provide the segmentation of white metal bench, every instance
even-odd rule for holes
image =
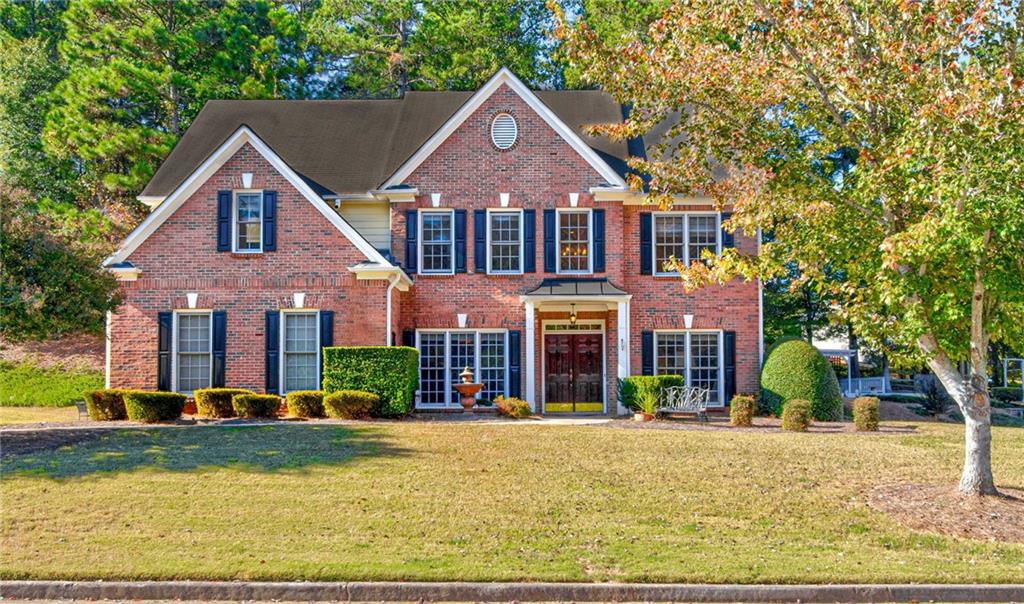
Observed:
[[[710,393],[708,389],[696,387],[678,386],[663,389],[657,413],[666,414],[694,414],[700,422],[708,422],[707,411]]]

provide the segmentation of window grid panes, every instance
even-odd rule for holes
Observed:
[[[284,379],[285,391],[319,389],[319,371],[317,355],[319,346],[317,328],[317,315],[313,313],[284,313],[285,334],[284,349]]]
[[[562,212],[558,213],[559,221],[558,235],[559,255],[559,272],[590,272],[589,246],[590,246],[589,212]]]
[[[446,377],[446,350],[445,341],[447,336],[443,333],[421,333],[419,337],[420,363],[420,404],[433,405],[445,404],[448,387]]]
[[[657,374],[679,375],[685,379],[686,373],[686,333],[676,334],[657,334],[657,355],[658,363]]]
[[[704,250],[708,250],[713,254],[717,254],[718,225],[716,216],[688,216],[688,229],[689,263],[700,260]]]
[[[452,271],[453,238],[452,229],[452,214],[448,212],[423,212],[422,217],[422,272],[431,273],[448,273]]]
[[[211,349],[210,314],[178,314],[177,319],[177,366],[178,392],[191,392],[197,389],[209,387],[211,378]]]
[[[490,271],[516,273],[521,271],[521,214],[517,212],[490,212],[489,216],[490,242]]]
[[[490,401],[506,392],[507,358],[506,332],[449,331],[445,332],[418,332],[418,347],[420,355],[420,405],[459,407],[459,395],[452,385],[461,381],[459,375],[467,366],[474,372],[475,380],[484,385],[478,398],[482,401]]]
[[[236,198],[236,251],[247,252],[261,250],[262,223],[262,193],[237,193]]]
[[[479,377],[475,362],[476,334],[472,332],[454,332],[450,334],[449,359],[450,383],[453,384],[461,381],[460,373],[467,367],[473,372],[475,377]],[[452,387],[449,393],[449,403],[455,405],[459,404],[459,393]]]
[[[680,263],[686,263],[686,228],[684,215],[666,215],[662,216],[655,216],[654,220],[655,240],[655,273],[668,273],[671,269],[666,269],[666,263],[673,257]]]
[[[505,333],[480,333],[480,382],[484,385],[481,394],[481,399],[493,401],[497,397],[505,394],[505,360],[506,356],[505,349]]]
[[[706,333],[679,333],[657,333],[656,338],[656,374],[661,375],[669,374],[682,376],[688,386],[709,389],[709,405],[721,405],[720,386],[720,356],[719,336],[718,332]]]

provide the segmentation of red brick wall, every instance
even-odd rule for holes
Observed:
[[[265,380],[265,311],[292,307],[292,293],[306,292],[305,307],[335,311],[334,340],[337,345],[384,343],[385,281],[358,281],[346,268],[366,259],[320,212],[250,146],[244,146],[127,259],[142,271],[139,281],[121,283],[124,302],[111,320],[110,385],[154,389],[157,383],[157,314],[161,311],[187,309],[186,292],[198,292],[197,308],[227,311],[226,385],[263,391]],[[241,187],[241,173],[253,172],[253,187],[277,191],[277,251],[246,255],[216,252],[217,191]]]

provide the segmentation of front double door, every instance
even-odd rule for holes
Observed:
[[[545,334],[545,413],[600,413],[604,411],[603,390],[603,335],[599,334]]]

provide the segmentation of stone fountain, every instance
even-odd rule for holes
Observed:
[[[463,407],[465,413],[471,413],[473,408],[476,403],[476,395],[483,387],[483,383],[473,383],[474,374],[467,365],[459,375],[463,382],[454,384],[454,388],[460,393],[461,397],[460,402]]]

